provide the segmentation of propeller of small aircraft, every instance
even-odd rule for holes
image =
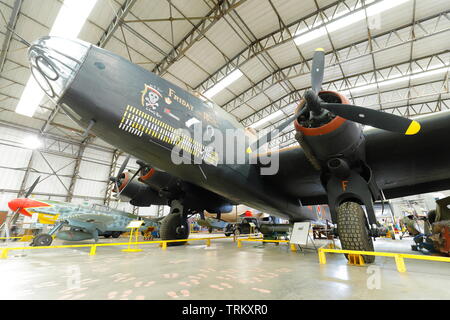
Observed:
[[[25,193],[25,198],[28,198],[34,190],[37,185],[38,184],[40,180],[40,176],[38,176],[37,179],[36,179],[28,190],[26,194]]]
[[[305,92],[304,97],[306,102],[305,107],[300,110],[281,124],[275,129],[260,138],[247,149],[248,154],[257,149],[274,138],[291,123],[302,115],[307,116],[313,121],[320,123],[320,121],[327,118],[330,112],[335,115],[354,122],[393,132],[402,133],[406,135],[414,135],[420,131],[420,124],[416,121],[399,116],[372,109],[354,105],[337,103],[329,103],[325,102],[319,97],[324,75],[324,60],[325,54],[323,48],[318,48],[314,53],[311,70],[311,88]]]
[[[26,193],[24,197],[26,199],[30,196],[39,182],[41,177],[39,176],[38,176]],[[17,207],[13,212],[12,218],[13,217],[22,209],[24,201],[23,199],[17,199],[19,205],[21,206],[17,206]],[[2,224],[0,228],[1,228],[5,225],[7,225],[6,221],[5,223]]]

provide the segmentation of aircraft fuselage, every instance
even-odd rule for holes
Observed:
[[[227,164],[217,163],[217,155],[207,148],[207,144],[178,135],[180,128],[195,137],[196,124],[201,123],[203,136],[225,132],[243,128],[237,121],[218,106],[204,102],[175,85],[111,52],[90,45],[79,67],[59,100],[64,111],[81,126],[87,127],[91,120],[95,121],[91,131],[109,143],[157,168],[222,196],[237,204],[242,203],[261,211],[296,220],[311,219],[309,211],[302,209],[298,200],[287,196],[263,182],[258,165],[250,163],[248,154],[245,163]],[[175,144],[182,146],[184,153],[191,157],[201,158],[201,164],[175,164],[172,160],[172,150]]]

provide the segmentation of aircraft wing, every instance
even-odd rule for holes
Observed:
[[[72,221],[76,223],[89,223],[95,225],[101,230],[105,229],[105,226],[113,222],[115,217],[109,214],[95,213],[84,213],[82,214],[77,214],[73,215],[68,218],[70,224],[71,220]]]
[[[450,135],[450,112],[441,112],[418,118],[422,128],[418,134],[410,136],[371,128],[364,131],[366,139],[366,162],[371,168],[377,184],[383,191],[387,199],[421,193],[437,191],[450,188],[450,174],[447,161],[450,157],[450,150],[447,146],[446,140]],[[302,148],[296,146],[279,150],[279,170],[277,174],[263,177],[286,194],[301,200],[303,205],[327,204],[327,197],[320,180],[320,172],[313,167]]]

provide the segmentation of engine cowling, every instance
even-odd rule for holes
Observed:
[[[175,186],[179,185],[179,180],[174,177],[168,173],[163,171],[159,171],[152,167],[148,166],[141,169],[139,181],[149,186],[158,191],[165,189],[166,190]]]
[[[143,207],[153,205],[167,205],[169,200],[165,197],[160,195],[158,192],[148,185],[142,182],[134,180],[129,183],[132,173],[128,172],[124,172],[119,179],[118,184],[118,191],[115,186],[113,192],[120,192],[120,198],[125,201],[129,201],[132,205],[139,206]]]
[[[223,213],[232,211],[232,204],[226,199],[214,193],[188,182],[182,180],[166,172],[158,170],[147,164],[140,162],[141,167],[138,180],[130,181],[132,173],[128,172],[123,173],[118,181],[119,191],[121,191],[121,198],[128,201],[132,204],[137,206],[162,205],[170,205],[172,200],[176,200],[180,201],[182,205],[191,210],[201,212],[205,210],[212,212],[221,212]],[[124,186],[128,184],[124,190]]]
[[[322,168],[327,168],[328,161],[336,158],[345,159],[351,164],[359,160],[364,160],[365,156],[364,147],[364,138],[362,126],[356,123],[334,115],[329,114],[325,121],[317,123],[310,118],[308,113],[303,116],[297,118],[294,124],[296,130],[300,136],[300,144],[306,144],[311,150],[314,156],[320,163]],[[336,103],[349,104],[348,99],[340,93],[329,91],[321,91],[318,96],[324,101]],[[298,108],[302,108],[306,102],[302,101]]]

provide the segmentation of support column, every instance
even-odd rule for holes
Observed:
[[[83,154],[87,144],[90,140],[91,138],[89,137],[84,140],[83,141],[80,146],[78,151],[76,161],[72,178],[69,186],[68,193],[66,200],[67,202],[71,202],[73,198],[73,195],[76,182],[79,171],[80,166]]]
[[[115,149],[112,155],[111,165],[110,166],[109,175],[108,180],[110,176],[111,177],[115,175],[115,170],[117,166],[117,163],[118,159],[122,152],[117,149]],[[105,191],[105,195],[104,204],[108,206],[110,206],[111,199],[112,195],[112,191],[114,183],[112,181],[108,181],[107,186]]]

